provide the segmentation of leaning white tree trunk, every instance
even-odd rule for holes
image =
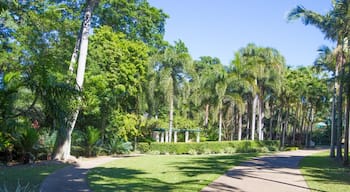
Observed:
[[[76,81],[76,88],[78,91],[82,91],[83,85],[86,62],[88,50],[88,40],[93,10],[95,6],[100,1],[96,0],[87,0],[87,6],[85,10],[84,17],[81,28],[75,48],[72,55],[71,62],[69,69],[71,73],[73,70],[73,65],[76,61],[77,57],[77,51],[79,48],[79,56],[77,72]],[[71,135],[75,126],[79,112],[79,107],[77,107],[72,113],[70,117],[65,119],[67,127],[61,127],[61,132],[60,137],[57,138],[58,140],[55,152],[54,158],[61,160],[67,160],[70,158],[71,144]],[[79,96],[77,97],[78,103],[81,101],[81,97]]]

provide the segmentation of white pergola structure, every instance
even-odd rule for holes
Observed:
[[[173,136],[172,140],[175,144],[178,140],[178,133],[183,133],[184,135],[184,142],[186,143],[191,141],[190,137],[190,133],[196,133],[196,142],[200,142],[200,129],[173,129],[173,133],[172,136]],[[162,142],[160,143],[169,142],[169,130],[164,128],[156,128],[152,130],[152,138],[157,142]]]

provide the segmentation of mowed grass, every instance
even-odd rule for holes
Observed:
[[[309,187],[310,187],[312,191],[331,192],[345,192],[350,191],[350,167],[343,167],[341,162],[335,160],[329,157],[329,152],[323,152],[310,156],[306,157],[300,162],[301,171],[305,178]]]
[[[184,155],[149,155],[137,157],[133,157],[117,160],[99,167],[93,169],[89,171],[88,176],[89,184],[92,190],[96,192],[123,191],[199,191],[228,170],[242,161],[249,159],[257,155],[258,154],[236,154],[232,155],[200,155],[196,156]]]
[[[58,169],[68,166],[64,164],[41,164],[43,165],[37,164],[31,165],[22,165],[11,167],[0,167],[0,191],[4,190],[11,191],[15,191],[19,185],[23,189],[25,188],[26,190],[19,190],[22,191],[38,191],[41,183],[44,179],[48,175]]]

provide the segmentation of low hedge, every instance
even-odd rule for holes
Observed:
[[[274,151],[278,150],[279,145],[279,141],[225,141],[221,142],[211,142],[189,143],[154,143],[156,142],[148,143],[138,143],[137,148],[141,153],[164,154],[206,154],[229,153],[240,153],[259,152],[263,152]]]

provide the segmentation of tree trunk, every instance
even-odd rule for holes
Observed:
[[[222,111],[220,108],[219,113],[219,136],[218,141],[221,141],[222,133]]]
[[[309,143],[311,144],[313,131],[314,116],[315,113],[316,115],[316,109],[314,113],[314,111],[312,106],[311,105],[310,114],[310,128],[309,141],[310,139]]]
[[[252,112],[251,116],[252,114],[251,123],[251,140],[254,140],[255,134],[256,117],[256,108],[258,100],[258,96],[257,93],[253,99],[252,106]]]
[[[264,123],[263,122],[265,109],[264,108],[264,102],[261,96],[260,98],[259,96],[258,100],[259,102],[258,104],[259,108],[258,106],[259,111],[258,118],[258,129],[259,139],[260,141],[264,140],[263,130],[264,126]]]
[[[280,109],[279,111],[278,109],[277,120],[276,127],[275,128],[277,132],[278,130],[279,126],[281,129],[282,125],[281,126],[282,122],[282,115],[283,111]],[[281,139],[281,136],[279,136],[278,139]],[[276,140],[277,138],[277,133],[276,135]]]
[[[305,130],[305,139],[304,137],[305,141],[305,147],[309,147],[309,129],[310,121],[307,121],[309,113],[307,109],[306,117],[305,128],[304,132]]]
[[[238,113],[239,117],[238,118],[238,140],[241,140],[242,136],[242,114]]]
[[[174,103],[174,97],[173,92],[170,96],[170,99],[169,106],[170,104],[169,108],[170,106],[169,115],[169,140],[168,140],[171,144],[172,140],[172,135],[173,123],[173,119]]]
[[[331,133],[331,140],[330,153],[330,157],[334,158],[335,156],[335,144],[336,146],[335,140],[337,134],[336,133],[336,116],[337,118],[336,111],[336,104],[337,96],[336,98],[337,93],[338,83],[336,79],[335,78],[334,87],[333,97],[332,106],[332,110]],[[334,77],[337,77],[338,75],[338,70],[336,70],[335,73]]]
[[[273,138],[273,117],[274,115],[273,104],[271,101],[270,106],[270,107],[269,111],[270,109],[270,113],[269,128],[269,140],[272,140]]]
[[[230,137],[230,141],[233,141],[234,139],[234,135],[236,131],[237,119],[238,118],[237,111],[239,111],[235,109],[235,105],[232,105],[232,109],[233,113],[232,118],[232,125],[231,125],[232,127]]]
[[[286,116],[284,122],[284,123],[282,127],[282,144],[283,148],[285,146],[286,136],[287,131],[289,123],[289,109],[290,111],[289,107],[288,107]]]
[[[208,127],[209,115],[209,104],[206,104],[205,109],[205,114],[204,127]]]
[[[350,124],[349,119],[350,101],[350,83],[348,82],[347,81],[346,89],[347,101],[346,106],[346,110],[345,119],[346,117],[345,125],[346,123],[345,127],[344,138],[345,136],[344,143],[344,155],[343,164],[347,166],[348,164],[349,166],[349,122]]]
[[[78,39],[81,38],[81,40],[77,40],[75,49],[72,55],[71,64],[69,69],[71,73],[73,70],[73,63],[72,62],[76,62],[77,54],[77,47],[79,47],[79,56],[77,73],[76,80],[76,88],[78,91],[82,91],[84,78],[88,48],[88,40],[90,28],[91,21],[93,10],[95,6],[100,1],[96,0],[91,0],[87,2],[87,6],[85,10],[84,17],[79,36],[78,34]],[[75,126],[79,112],[79,107],[77,107],[72,113],[70,117],[65,119],[66,123],[63,123],[68,127],[61,127],[59,130],[59,135],[60,135],[57,139],[54,156],[55,159],[63,160],[67,160],[70,156],[71,144],[71,135]],[[78,96],[77,100],[80,104],[81,98],[82,97]],[[80,46],[77,45],[80,41]]]
[[[273,115],[271,115],[269,123],[269,140],[273,140]]]
[[[343,55],[339,53],[338,57],[340,73],[339,76],[341,77],[338,77],[340,82],[337,96],[338,97],[337,102],[337,115],[338,113],[337,122],[337,135],[336,140],[337,144],[336,157],[338,159],[342,159],[342,147],[341,143],[342,137],[343,115],[343,92],[343,80],[344,70]]]

